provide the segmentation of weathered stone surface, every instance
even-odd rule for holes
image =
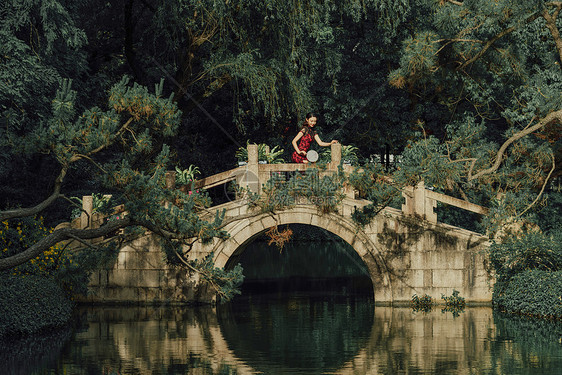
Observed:
[[[487,238],[478,234],[450,226],[405,216],[398,210],[389,208],[382,211],[371,224],[363,228],[354,224],[348,216],[358,207],[365,205],[367,201],[345,198],[339,211],[344,214],[320,214],[315,206],[309,204],[297,206],[271,215],[259,214],[230,223],[225,228],[232,236],[224,241],[216,239],[210,244],[204,246],[198,241],[190,252],[192,258],[201,258],[213,252],[216,266],[225,268],[231,259],[236,259],[249,241],[273,226],[297,223],[319,227],[335,234],[351,245],[364,261],[373,282],[375,303],[409,302],[413,294],[427,294],[440,301],[441,294],[450,295],[455,288],[469,302],[490,302],[493,276],[489,275],[487,257],[485,251],[488,245]],[[170,268],[166,263],[156,236],[144,236],[124,246],[113,269],[92,274],[90,283],[91,295],[86,298],[90,301],[133,301],[143,303],[174,302],[212,302],[215,298],[213,290],[203,283],[196,274],[189,274],[186,270]],[[226,211],[226,217],[237,217],[249,211],[246,202],[240,200],[221,205]],[[431,217],[430,204],[423,207],[425,213]]]

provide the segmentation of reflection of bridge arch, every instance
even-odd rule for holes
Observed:
[[[216,267],[223,267],[228,266],[232,259],[236,259],[248,243],[257,236],[276,225],[299,224],[309,225],[321,228],[339,237],[349,244],[361,258],[365,264],[371,278],[376,296],[383,296],[386,301],[390,300],[393,294],[390,276],[384,260],[376,246],[368,235],[348,218],[338,214],[320,214],[314,205],[298,205],[290,209],[279,211],[274,214],[268,214],[248,215],[240,212],[248,209],[246,202],[238,201],[227,204],[220,208],[226,209],[226,217],[235,217],[239,215],[244,218],[228,224],[225,228],[230,234],[230,238],[224,241],[216,242],[213,248]],[[343,209],[351,210],[344,205]]]

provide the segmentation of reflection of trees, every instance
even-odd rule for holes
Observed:
[[[367,298],[361,299],[348,298],[342,301],[322,299],[288,297],[282,300],[273,300],[266,297],[254,296],[220,307],[218,313],[221,330],[225,339],[236,356],[257,370],[266,373],[289,373],[295,369],[313,369],[318,372],[324,370],[337,370],[346,362],[351,360],[366,344],[373,322],[373,305]]]
[[[10,339],[0,340],[0,373],[16,375],[30,374],[42,365],[49,364],[55,364],[65,343],[71,336],[71,329],[67,327],[47,334],[40,334],[24,337],[17,339]]]
[[[494,312],[494,320],[497,331],[497,335],[491,346],[491,353],[492,369],[502,373],[519,373],[524,369],[533,374],[554,373],[562,369],[562,322],[518,317]]]
[[[69,364],[65,369],[70,373],[124,373],[147,374],[159,373],[174,374],[188,374],[194,372],[208,374],[250,373],[249,369],[230,355],[218,328],[215,314],[211,307],[189,308],[121,307],[117,308],[96,308],[83,310],[85,323],[81,331],[76,334],[71,346],[67,347],[64,356]]]

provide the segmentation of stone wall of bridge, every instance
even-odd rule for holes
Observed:
[[[346,196],[337,213],[321,214],[313,204],[303,204],[272,214],[251,214],[248,203],[242,199],[213,207],[212,210],[226,210],[226,218],[236,218],[224,228],[232,235],[225,241],[215,239],[210,245],[196,244],[190,254],[192,258],[201,258],[213,252],[217,267],[229,267],[236,263],[238,257],[251,240],[275,225],[302,224],[320,227],[345,240],[360,256],[368,268],[373,285],[375,302],[380,303],[405,303],[411,301],[412,295],[428,294],[439,302],[441,295],[451,295],[455,289],[470,303],[490,303],[494,279],[489,271],[486,250],[488,246],[487,237],[462,229],[438,223],[434,209],[438,201],[482,214],[488,212],[484,207],[431,191],[420,182],[417,186],[403,188],[404,204],[401,210],[386,208],[367,227],[358,227],[351,219],[351,213],[370,202],[355,198],[355,192],[347,186],[343,191]],[[97,272],[92,275],[89,295],[83,298],[89,302],[164,303],[187,303],[210,302],[216,298],[210,288],[199,281],[198,275],[180,268],[171,268],[166,263],[156,236],[147,235],[129,242],[120,251],[118,260],[112,269]],[[301,164],[259,164],[257,145],[249,145],[248,150],[248,165],[205,178],[196,182],[196,188],[209,188],[232,181],[256,193],[260,193],[261,187],[272,173],[302,171],[312,166]],[[335,172],[340,165],[341,145],[335,143],[332,147],[332,161],[324,173]],[[91,197],[83,197],[84,212],[92,212]],[[83,228],[89,225],[88,216],[83,214],[79,226]],[[170,188],[174,188],[173,171],[169,178]],[[352,167],[343,165],[344,172],[349,173]]]
[[[147,235],[129,242],[121,248],[116,261],[112,269],[96,271],[91,275],[88,290],[88,295],[80,298],[80,302],[91,303],[124,304],[185,304],[208,303],[214,300],[214,293],[207,284],[201,283],[197,274],[178,267],[174,268],[167,264],[157,236]]]
[[[458,290],[468,303],[490,303],[493,277],[489,272],[486,251],[489,239],[476,233],[443,224],[435,224],[419,218],[405,216],[398,210],[387,208],[377,216],[373,223],[363,228],[357,226],[350,218],[351,212],[368,201],[346,198],[338,213],[320,214],[314,205],[302,205],[272,214],[250,214],[248,206],[243,200],[228,203],[215,208],[226,211],[226,217],[240,217],[224,228],[232,235],[228,240],[215,240],[209,245],[196,244],[191,253],[192,258],[201,258],[213,252],[217,267],[230,267],[237,263],[238,257],[253,239],[275,225],[302,224],[323,228],[346,241],[360,256],[368,268],[373,284],[375,302],[383,304],[409,303],[413,294],[421,295],[427,294],[439,302],[442,295],[451,295],[454,290]],[[122,248],[112,269],[99,271],[91,276],[90,293],[83,301],[95,303],[203,303],[215,301],[214,292],[205,284],[200,282],[197,274],[181,268],[172,268],[166,264],[163,253],[156,237],[148,235],[132,241]]]
[[[358,207],[369,202],[346,197],[338,213],[320,214],[314,205],[302,205],[283,211],[276,212],[275,216],[267,214],[252,216],[232,223],[226,227],[231,236],[227,241],[216,241],[206,246],[199,245],[194,250],[194,257],[202,257],[213,251],[217,267],[229,267],[236,264],[238,257],[252,239],[275,225],[302,224],[320,227],[342,238],[356,251],[366,264],[373,282],[374,298],[377,303],[405,303],[411,301],[412,295],[428,294],[439,302],[442,294],[449,296],[455,289],[470,303],[490,303],[494,278],[489,271],[486,251],[489,244],[488,238],[479,234],[444,224],[432,223],[416,217],[403,216],[400,210],[388,208],[378,215],[371,225],[361,228],[351,221],[350,214]],[[243,217],[249,212],[246,204],[232,202],[223,206],[226,210],[226,216]]]

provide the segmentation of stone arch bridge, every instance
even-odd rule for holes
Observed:
[[[216,267],[228,267],[234,264],[248,243],[271,227],[288,224],[304,224],[322,228],[341,238],[353,248],[365,263],[373,283],[375,303],[405,303],[410,301],[413,294],[428,294],[438,301],[441,295],[450,295],[455,288],[470,303],[490,303],[493,278],[489,272],[486,250],[489,244],[488,238],[480,234],[438,222],[434,209],[438,201],[482,214],[487,212],[485,208],[426,189],[422,184],[403,190],[404,202],[401,210],[386,207],[368,226],[359,227],[351,219],[352,212],[370,202],[355,197],[355,193],[349,188],[344,189],[345,196],[336,213],[320,213],[316,206],[305,201],[275,213],[251,214],[247,199],[241,198],[213,207],[211,211],[225,211],[225,217],[230,221],[225,228],[231,235],[227,240],[215,240],[207,246],[197,242],[191,253],[192,258],[201,258],[213,252]],[[198,280],[198,276],[186,274],[185,270],[172,269],[165,264],[156,236],[148,235],[134,240],[122,248],[113,269],[96,272],[91,279],[89,296],[84,298],[90,302],[209,302],[215,298],[214,294]],[[312,166],[303,164],[262,164],[258,163],[257,146],[251,144],[248,149],[248,164],[198,181],[195,187],[206,189],[235,181],[239,185],[257,193],[261,192],[262,186],[273,173],[301,171]],[[340,164],[341,144],[332,145],[332,161],[324,173],[333,173]],[[170,189],[174,187],[175,176],[170,172],[168,180]],[[84,197],[85,211],[90,210],[88,197]],[[344,171],[350,172],[352,167],[344,165]]]

